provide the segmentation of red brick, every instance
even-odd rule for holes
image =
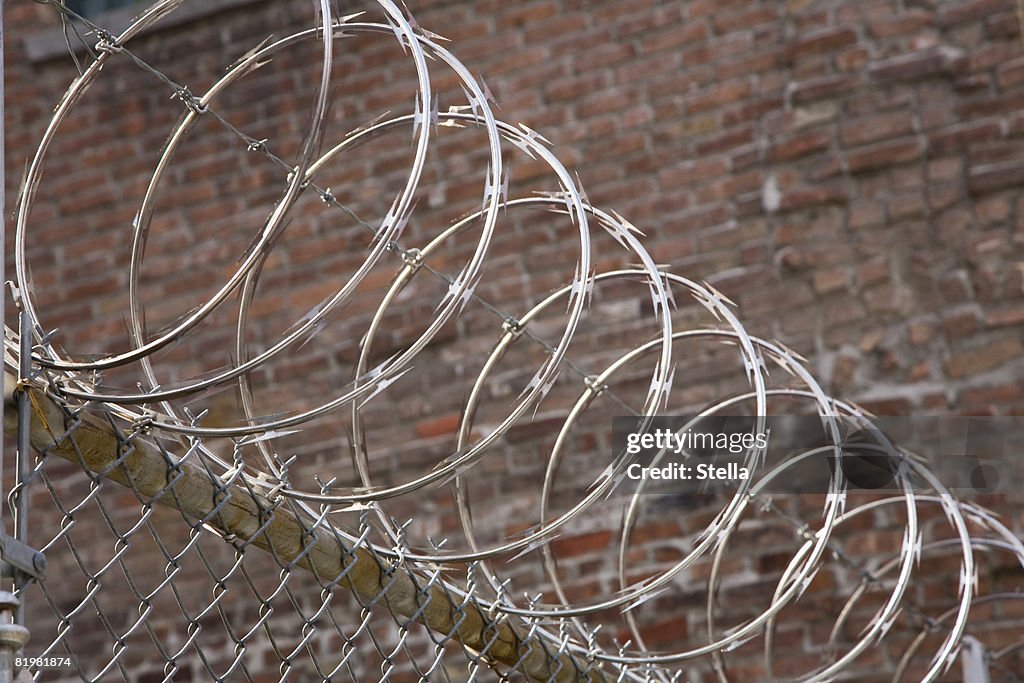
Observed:
[[[968,61],[968,68],[971,73],[984,72],[992,70],[1020,56],[1021,50],[1020,42],[1016,40],[1010,41],[987,41],[971,52]]]
[[[1008,197],[998,196],[987,197],[977,202],[975,209],[975,213],[982,225],[997,224],[1009,220],[1011,213],[1011,206]]]
[[[715,177],[723,173],[726,169],[726,162],[718,157],[713,159],[691,161],[673,169],[669,169],[660,174],[659,179],[662,185],[668,187],[690,183]]]
[[[632,44],[606,43],[590,49],[579,52],[573,55],[573,64],[576,71],[581,72],[608,66],[626,61],[634,54]]]
[[[452,413],[447,415],[420,422],[416,425],[416,433],[421,438],[430,438],[449,434],[453,434],[457,432],[460,419],[460,413]]]
[[[820,295],[832,293],[843,290],[849,285],[849,277],[847,273],[841,270],[829,270],[820,272],[814,274],[813,281],[814,291]]]
[[[958,157],[948,157],[950,158],[939,159],[929,162],[928,169],[928,180],[933,182],[938,181],[946,181],[955,180],[961,178],[963,174],[962,165],[962,160]],[[930,144],[930,150],[934,151]]]
[[[858,266],[856,271],[855,282],[858,288],[862,288],[873,285],[889,281],[891,275],[890,270],[890,266],[887,259],[883,257],[879,257]]]
[[[573,536],[561,536],[552,541],[550,545],[556,557],[562,558],[573,557],[601,552],[608,548],[611,537],[611,531],[604,530]]]
[[[932,25],[936,19],[934,13],[925,9],[909,9],[895,16],[889,16],[869,22],[869,31],[874,37],[883,39],[912,34]]]
[[[501,13],[497,16],[497,28],[506,31],[513,28],[521,27],[526,24],[537,22],[554,17],[558,12],[558,6],[553,2],[532,2],[519,5],[504,5],[508,10]]]
[[[862,293],[862,297],[869,312],[877,315],[896,314],[902,315],[907,312],[909,303],[907,289],[887,285],[867,289]]]
[[[716,77],[722,80],[726,80],[746,75],[751,75],[765,73],[779,67],[781,63],[781,54],[777,49],[769,52],[757,53],[747,56],[739,56],[733,61],[715,64]]]
[[[556,79],[548,83],[544,89],[545,95],[550,101],[555,102],[577,99],[584,95],[599,90],[607,84],[607,79],[603,73],[590,73],[586,74],[574,75]]]
[[[746,122],[761,118],[765,115],[781,109],[784,104],[784,99],[780,96],[771,96],[765,98],[748,100],[726,109],[722,115],[722,122],[728,126]]]
[[[961,270],[950,274],[942,278],[940,282],[940,290],[947,301],[954,303],[959,303],[969,300],[973,295],[971,284],[967,273]]]
[[[844,146],[856,146],[888,139],[913,132],[913,112],[888,112],[855,118],[844,121],[840,128],[840,140]]]
[[[818,130],[811,130],[798,133],[774,144],[769,153],[769,158],[773,161],[787,161],[795,159],[827,149],[831,142],[831,137],[826,131]]]
[[[962,119],[969,120],[982,117],[1016,113],[1024,109],[1024,93],[1013,90],[995,95],[990,95],[960,98],[957,103],[956,112]]]
[[[783,194],[780,204],[780,211],[804,209],[809,207],[829,205],[829,204],[844,205],[849,201],[848,193],[838,188],[823,186],[816,186],[807,188],[801,188],[788,191]]]
[[[847,166],[851,173],[862,173],[874,171],[890,166],[913,161],[919,159],[922,153],[920,141],[915,138],[906,138],[848,151]]]
[[[933,213],[937,213],[954,205],[962,200],[966,195],[966,190],[963,183],[957,182],[950,183],[933,184],[928,187],[927,196],[929,208]]]
[[[970,144],[982,141],[999,139],[1002,135],[1002,125],[997,121],[987,120],[955,125],[933,132],[929,136],[929,145],[934,154],[939,154],[966,149]]]
[[[857,43],[858,39],[856,31],[849,27],[843,26],[825,28],[802,34],[796,37],[787,50],[787,54],[790,60],[796,60],[807,55],[822,53],[833,53],[844,47]]]
[[[640,626],[640,634],[644,641],[649,647],[656,648],[685,642],[689,632],[687,618],[683,616],[664,619],[652,624]],[[626,636],[627,641],[630,636]]]
[[[684,65],[690,68],[713,63],[720,60],[723,55],[741,54],[750,51],[752,44],[752,37],[750,32],[742,32],[727,35],[717,39],[697,44],[685,50],[682,55]]]
[[[870,413],[880,416],[902,416],[912,414],[913,410],[911,401],[904,397],[896,397],[892,398],[867,400],[859,403]],[[880,534],[868,537],[872,547],[877,549],[886,548],[890,551],[897,551],[902,540]]]
[[[644,35],[642,49],[646,52],[654,52],[666,49],[676,48],[680,46],[707,39],[709,35],[709,30],[706,22],[700,21],[692,21],[680,26],[674,26],[669,30]]]
[[[950,48],[934,48],[906,55],[902,55],[873,63],[869,68],[869,74],[873,80],[881,82],[904,80],[918,80],[941,76],[947,77],[955,74],[967,66],[963,52]]]
[[[961,405],[967,406],[986,405],[997,406],[1006,405],[1020,400],[1022,393],[1021,386],[1017,383],[1011,383],[962,390],[959,397]]]
[[[846,75],[834,75],[809,79],[795,83],[791,91],[791,99],[794,104],[802,104],[835,97],[851,92],[856,84],[856,79]]]
[[[710,154],[715,154],[727,151],[743,145],[747,145],[753,142],[754,138],[754,129],[747,127],[725,132],[698,143],[695,148],[697,153],[701,155]]]
[[[890,221],[894,223],[904,220],[923,217],[927,214],[927,203],[923,194],[919,192],[913,193],[906,193],[893,196],[889,202],[888,211]]]
[[[779,14],[779,9],[771,4],[767,6],[753,6],[734,13],[719,13],[714,16],[713,21],[716,34],[723,35],[735,31],[749,31],[754,27],[768,23],[778,18]]]
[[[1024,83],[1024,60],[1020,59],[1015,59],[999,66],[997,70],[997,77],[1000,88],[1005,89],[1009,89]]]
[[[1013,0],[969,0],[971,1],[957,4],[939,13],[939,24],[948,27],[961,23],[983,19],[998,12],[1009,11],[1014,11],[1016,8]]]
[[[973,194],[983,194],[1024,184],[1024,162],[1018,161],[1010,161],[1001,163],[978,166],[970,168],[968,172],[968,187]]]
[[[989,73],[962,76],[954,78],[953,87],[956,92],[963,95],[980,94],[986,93],[992,91],[992,78]]]
[[[859,47],[855,47],[843,51],[835,56],[835,62],[838,69],[843,72],[860,72],[870,60],[871,53],[867,48]]]
[[[937,327],[934,321],[929,319],[918,319],[910,322],[907,328],[908,334],[908,338],[911,344],[917,346],[928,344],[934,339]]]
[[[694,114],[721,107],[748,97],[752,91],[751,83],[744,79],[738,79],[710,87],[701,93],[683,98],[688,113]]]
[[[851,229],[857,229],[882,224],[885,218],[885,212],[882,204],[875,202],[862,202],[854,202],[851,206],[848,219],[848,224]]]
[[[1021,357],[1024,350],[1018,338],[1006,338],[990,342],[982,346],[959,351],[948,358],[945,363],[946,372],[953,380],[981,373],[999,366],[1007,362]]]
[[[976,309],[972,309],[960,311],[948,314],[944,317],[942,322],[944,334],[951,339],[960,339],[972,336],[976,332],[981,328],[981,319],[980,312]]]
[[[1011,308],[1005,308],[987,312],[985,319],[986,325],[994,328],[1019,325],[1024,324],[1024,306],[1016,306]]]

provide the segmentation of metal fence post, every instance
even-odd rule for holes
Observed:
[[[964,683],[990,683],[989,667],[986,658],[986,650],[984,644],[972,635],[966,635],[963,639],[963,648],[961,652],[962,679]]]
[[[12,593],[5,591],[0,591],[0,683],[15,683],[19,680],[24,680],[23,676],[16,675],[15,658],[21,653],[22,649],[29,640],[29,630],[21,625],[13,622],[14,615],[19,606],[20,602]]]

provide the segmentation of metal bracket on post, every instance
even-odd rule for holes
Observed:
[[[47,562],[45,555],[16,539],[0,532],[0,575],[11,576],[18,572],[39,581],[44,578]]]

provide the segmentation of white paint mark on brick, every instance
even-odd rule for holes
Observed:
[[[779,189],[775,174],[773,173],[768,175],[762,191],[762,197],[763,207],[766,212],[772,213],[778,210],[781,204],[782,195]]]

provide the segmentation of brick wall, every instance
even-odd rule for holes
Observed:
[[[452,39],[454,54],[487,79],[505,121],[525,123],[547,136],[596,206],[615,209],[644,231],[647,249],[675,273],[711,283],[736,302],[749,332],[781,341],[805,356],[824,387],[879,413],[1017,415],[1024,407],[1024,113],[1024,60],[1014,0],[766,0],[457,2],[424,0],[410,4],[420,24]],[[43,323],[73,355],[124,350],[131,224],[162,146],[183,109],[162,84],[124,59],[114,59],[78,105],[51,149],[26,248]],[[283,174],[212,121],[204,120],[180,150],[161,186],[141,280],[148,327],[157,331],[209,297],[232,271],[284,186]],[[426,471],[453,448],[461,405],[500,329],[500,319],[474,305],[442,332],[398,388],[372,405],[365,418],[380,481],[403,481]],[[248,333],[252,349],[264,348],[331,292],[363,259],[367,233],[311,196],[301,201],[259,284]],[[261,2],[148,34],[135,42],[137,54],[198,93],[264,36],[311,24],[309,2]],[[315,406],[351,379],[358,340],[398,266],[393,260],[374,269],[356,300],[310,343],[254,376],[259,411],[273,413]],[[16,207],[20,179],[53,108],[75,73],[67,56],[32,62],[22,42],[57,24],[51,7],[25,2],[5,8],[8,220]],[[580,393],[580,379],[566,372],[535,420],[517,425],[469,485],[491,514],[478,513],[482,538],[496,539],[536,522],[537,482],[564,410]],[[578,247],[573,227],[553,215],[512,208],[500,222],[479,294],[504,310],[520,314],[572,275]],[[306,129],[319,69],[313,42],[285,51],[224,94],[215,109],[285,159],[295,155]],[[340,41],[326,142],[384,112],[410,111],[413,71],[393,37],[364,35]],[[441,128],[405,243],[420,244],[481,200],[486,147],[480,131]],[[325,168],[321,183],[372,225],[380,221],[406,177],[411,151],[404,131],[375,140]],[[596,304],[569,356],[592,373],[656,331],[645,286],[625,284],[598,286]],[[755,520],[731,560],[721,619],[738,624],[770,589],[794,549],[792,531],[768,518]],[[858,576],[836,567],[821,573],[806,603],[797,603],[780,637],[777,673],[806,671]],[[605,511],[581,522],[555,545],[560,571],[580,598],[615,590],[614,530]],[[631,560],[641,573],[673,563],[718,507],[689,505],[654,510],[638,531]],[[703,565],[644,616],[650,646],[669,649],[705,637]],[[743,383],[734,358],[710,343],[681,348],[674,409],[690,408]],[[315,471],[354,483],[345,437],[347,410],[277,444],[282,453],[297,453],[307,488]],[[168,384],[230,363],[234,324],[229,310],[159,358],[158,375]],[[445,288],[420,276],[388,314],[371,360],[378,363],[417,337]],[[603,469],[611,403],[588,412],[559,480],[564,500]],[[544,357],[540,350],[521,343],[494,372],[478,423],[495,425]],[[442,489],[388,505],[397,518],[415,515],[414,536],[458,534],[450,495]],[[894,512],[843,533],[852,555],[866,560],[899,547],[903,520]],[[974,617],[986,643],[1011,642],[1023,616],[1013,603],[981,608]],[[510,150],[511,194],[559,189],[542,165]],[[853,671],[860,681],[893,664],[916,631],[908,622],[890,650],[873,650]],[[989,589],[1022,590],[1024,577],[1008,558],[994,558],[981,578]],[[444,249],[430,265],[454,273],[472,252],[477,234],[471,230]],[[234,392],[222,392],[192,405],[210,409],[211,424],[232,424],[240,414]],[[755,640],[729,660],[734,680],[756,679],[760,643]],[[594,261],[604,270],[630,261],[608,236],[594,234]],[[918,600],[938,602],[956,575],[937,570],[915,587]],[[629,371],[614,388],[629,401],[642,402],[650,366]],[[443,109],[464,99],[453,74],[437,67],[433,82]],[[516,586],[546,588],[539,563],[521,563]],[[1024,518],[1018,503],[989,499],[1020,533]],[[109,386],[132,387],[140,376],[133,367],[104,375]],[[537,322],[540,336],[557,339],[564,321],[555,315]],[[813,516],[817,500],[793,499],[788,510]],[[711,680],[707,661],[684,669],[695,680]]]

